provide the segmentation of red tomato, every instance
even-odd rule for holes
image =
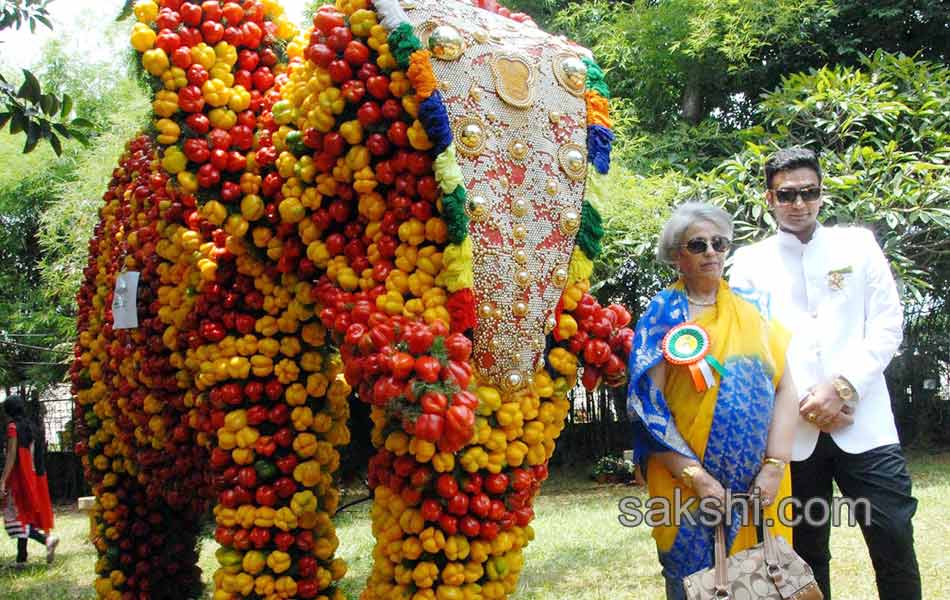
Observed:
[[[203,13],[203,17],[205,21],[220,21],[222,15],[221,6],[218,0],[205,0],[201,6]]]
[[[229,2],[223,5],[221,12],[228,23],[233,25],[240,23],[244,17],[244,10],[240,5],[234,2]]]
[[[332,5],[324,5],[318,10],[313,19],[313,23],[316,28],[325,35],[328,35],[334,28],[346,26],[343,15],[337,11]]]
[[[436,481],[436,491],[439,496],[448,499],[454,497],[459,492],[458,484],[454,477],[449,474],[441,474]]]
[[[222,40],[224,36],[224,26],[217,22],[212,20],[205,20],[201,26],[201,31],[205,42],[209,45],[213,45]]]
[[[439,381],[439,374],[441,370],[441,366],[438,360],[432,356],[420,356],[415,361],[414,369],[419,378],[429,383],[434,383]]]
[[[202,12],[201,8],[199,5],[189,2],[183,2],[179,8],[178,11],[184,24],[192,27],[197,26],[201,22]]]
[[[343,51],[344,55],[344,60],[354,67],[359,67],[364,64],[367,63],[370,57],[370,52],[368,46],[357,40],[353,40],[348,43]]]

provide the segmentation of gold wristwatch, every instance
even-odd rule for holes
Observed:
[[[688,465],[682,469],[680,476],[681,481],[687,485],[688,487],[693,488],[693,478],[702,471],[702,467],[695,465]]]
[[[855,390],[849,381],[842,376],[838,375],[833,378],[831,382],[832,385],[841,399],[846,402],[850,402],[856,400],[856,395]]]

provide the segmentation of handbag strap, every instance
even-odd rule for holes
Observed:
[[[796,592],[789,581],[780,562],[777,543],[771,530],[763,521],[763,557],[767,573],[779,592],[782,598],[792,598]],[[726,540],[724,524],[720,524],[715,529],[714,535],[715,541],[715,559],[714,576],[715,596],[716,600],[729,600],[730,596],[729,592],[730,588],[728,574]],[[749,498],[754,497],[750,493]]]
[[[727,562],[727,551],[725,545],[725,530],[723,524],[719,524],[715,529],[714,535],[715,539],[715,570],[714,575],[715,599],[729,600],[729,584]]]

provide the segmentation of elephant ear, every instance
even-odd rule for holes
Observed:
[[[595,210],[584,205],[589,163],[594,157],[606,171],[610,151],[598,142],[595,157],[590,155],[591,114],[590,108],[600,92],[587,89],[593,62],[586,50],[531,26],[460,2],[420,3],[404,12],[421,47],[414,55],[431,49],[430,63],[453,139],[453,149],[436,158],[436,177],[450,151],[465,191],[443,189],[442,216],[449,223],[459,223],[457,207],[462,206],[467,217],[467,236],[471,244],[473,293],[478,317],[474,331],[474,365],[483,380],[510,389],[525,386],[543,365],[547,340],[556,323],[555,309],[572,274],[585,271],[571,266],[580,231],[584,233],[582,251],[593,254],[602,233]],[[390,47],[403,47],[409,33],[399,26],[390,35]]]

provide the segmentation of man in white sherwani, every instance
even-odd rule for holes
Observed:
[[[870,501],[870,515],[857,513],[875,570],[879,598],[883,600],[920,600],[920,577],[914,549],[912,519],[918,503],[911,493],[911,481],[900,445],[883,373],[902,340],[902,308],[889,266],[871,231],[857,227],[824,227],[816,221],[822,204],[820,167],[814,152],[803,148],[791,148],[777,152],[765,165],[766,199],[780,229],[776,235],[736,251],[729,282],[734,288],[755,290],[769,305],[770,312],[793,333],[787,357],[801,400],[792,464],[793,495],[803,504],[816,497],[832,504],[832,481],[836,482],[845,497]],[[830,522],[820,524],[803,522],[793,530],[795,550],[812,566],[826,600],[830,600],[829,551]],[[813,501],[811,516],[821,518],[823,511]]]

